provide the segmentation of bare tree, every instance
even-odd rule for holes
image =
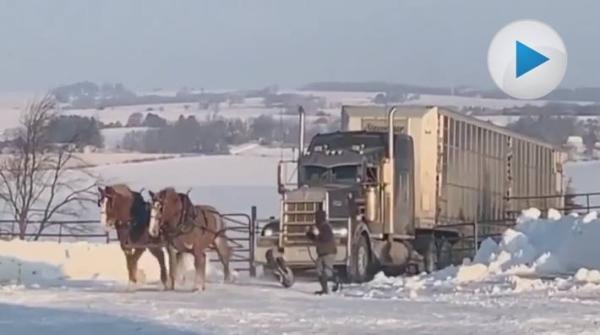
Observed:
[[[51,225],[51,219],[57,215],[76,215],[77,209],[83,207],[84,203],[93,201],[95,182],[82,168],[83,164],[78,164],[72,144],[52,144],[48,142],[48,125],[56,116],[56,105],[53,96],[47,96],[30,104],[22,117],[20,128],[14,141],[15,152],[7,157],[3,158],[0,164],[0,199],[6,203],[10,214],[18,225],[20,239],[25,239],[28,226],[34,222],[37,227],[33,239],[37,240],[45,229]]]

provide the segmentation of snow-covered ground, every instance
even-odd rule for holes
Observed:
[[[151,128],[145,127],[124,127],[120,128],[107,128],[101,130],[101,134],[104,139],[104,149],[113,151],[121,148],[123,140],[127,134],[134,132],[144,132]]]
[[[0,308],[0,332],[10,334],[27,334],[42,331],[49,334],[108,332],[119,334],[270,334],[274,333],[303,334],[377,334],[386,332],[420,334],[597,334],[600,321],[597,309],[600,305],[600,265],[596,257],[600,252],[596,239],[600,234],[600,221],[593,216],[560,218],[553,212],[548,220],[536,220],[537,213],[533,210],[523,217],[519,226],[507,232],[499,243],[487,240],[473,261],[432,274],[405,278],[389,278],[379,274],[371,283],[346,286],[341,292],[329,297],[316,297],[311,294],[318,284],[300,279],[292,289],[283,289],[269,278],[250,279],[241,274],[234,283],[222,283],[218,266],[212,263],[210,280],[205,293],[191,293],[185,287],[175,292],[159,291],[157,264],[149,254],[143,256],[139,267],[145,282],[135,293],[127,289],[124,257],[117,246],[86,243],[0,242]],[[276,162],[282,156],[289,157],[292,153],[249,144],[236,148],[233,156],[189,157],[132,164],[109,164],[96,167],[92,170],[109,182],[126,181],[135,187],[158,188],[170,184],[185,190],[191,186],[194,199],[237,212],[253,204],[259,204],[259,212],[277,214],[278,197],[275,191]],[[567,172],[589,180],[595,169],[592,164],[567,165]],[[191,268],[188,258],[186,282],[190,282]],[[577,185],[584,185],[586,180],[574,178]]]
[[[532,106],[545,106],[550,101],[542,100],[529,101],[527,100],[505,99],[479,98],[480,97],[466,97],[462,96],[442,95],[422,94],[415,100],[411,100],[407,102],[408,104],[425,105],[437,105],[458,108],[465,108],[482,107],[492,109],[499,109],[515,107]],[[567,103],[574,103],[583,106],[595,104],[593,102],[581,101],[568,101]],[[561,101],[552,101],[556,103]]]
[[[291,150],[259,147],[248,147],[236,150],[237,155],[183,157],[165,160],[160,160],[137,163],[109,165],[100,166],[92,169],[92,173],[101,177],[103,184],[126,183],[134,189],[158,190],[165,187],[172,186],[183,192],[190,190],[190,195],[195,202],[210,204],[224,212],[241,212],[248,213],[251,206],[257,205],[261,218],[279,213],[279,196],[277,192],[277,165],[280,158],[291,158]]]
[[[150,289],[134,293],[125,292],[121,287],[84,284],[50,288],[8,288],[0,293],[0,330],[6,334],[31,334],[40,333],[52,335],[79,334],[299,334],[509,334],[597,334],[600,321],[598,311],[600,294],[598,290],[561,293],[550,296],[538,293],[485,295],[464,293],[392,300],[370,299],[366,298],[358,299],[346,296],[316,297],[310,294],[316,284],[304,284],[287,290],[266,282],[247,282],[235,284],[212,284],[202,295],[185,292],[157,292]]]
[[[135,291],[128,289],[125,283],[124,260],[117,248],[83,243],[62,245],[45,243],[0,242],[5,284],[0,291],[0,331],[9,334],[27,334],[41,332],[52,334],[106,333],[125,334],[369,334],[392,333],[433,334],[597,334],[600,320],[597,310],[600,304],[600,263],[595,256],[600,250],[595,238],[600,232],[600,220],[593,214],[583,217],[561,217],[553,211],[547,220],[538,220],[539,210],[526,211],[518,226],[506,233],[498,243],[487,239],[473,261],[433,273],[409,278],[389,278],[380,274],[370,283],[346,286],[341,291],[325,298],[312,295],[318,284],[301,280],[287,290],[267,278],[252,279],[239,276],[234,283],[222,283],[215,270],[204,293],[192,293],[184,287],[172,293],[158,290],[156,265],[146,259],[141,264],[147,282]],[[558,270],[562,276],[557,279],[545,277]],[[14,263],[23,263],[21,272],[15,271]]]

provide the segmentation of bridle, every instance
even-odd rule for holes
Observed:
[[[100,215],[105,217],[107,221],[106,224],[108,223],[108,208],[110,205],[111,207],[115,197],[104,194],[100,196],[97,202],[98,207],[100,207]],[[131,217],[130,220],[121,220],[115,219],[113,225],[108,225],[115,228],[125,222],[129,222],[134,220]],[[106,201],[106,205],[104,207],[103,204],[104,201]]]
[[[165,224],[162,217],[164,208],[164,199],[153,200],[151,214],[150,218],[152,222],[157,222],[159,231],[166,236],[170,238],[173,238],[183,234],[189,233],[192,229],[184,231],[183,227],[186,225],[186,219],[188,211],[184,197],[180,194],[178,194],[179,199],[182,205],[182,210],[180,211],[179,218],[175,227],[169,224]],[[157,204],[160,206],[159,208]]]

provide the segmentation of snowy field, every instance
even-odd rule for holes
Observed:
[[[8,334],[29,334],[39,332],[50,334],[232,334],[372,334],[385,333],[440,334],[598,334],[600,329],[600,268],[599,253],[600,220],[593,214],[583,217],[562,217],[553,211],[547,220],[537,219],[539,213],[532,209],[522,217],[519,226],[506,232],[500,241],[486,240],[474,260],[427,275],[391,278],[379,274],[371,283],[346,286],[341,292],[328,297],[312,296],[318,284],[301,279],[292,289],[283,289],[268,277],[251,279],[240,273],[234,283],[223,283],[219,267],[211,263],[206,293],[189,292],[192,272],[188,258],[183,286],[175,292],[164,292],[159,289],[157,263],[147,254],[141,258],[140,273],[143,282],[134,292],[127,286],[124,257],[116,245],[86,243],[22,242],[0,242],[0,332]],[[258,203],[260,213],[277,212],[278,197],[275,191],[276,161],[292,153],[250,144],[234,148],[235,156],[186,157],[137,163],[104,164],[91,169],[106,182],[127,182],[136,187],[159,188],[169,184],[184,190],[191,186],[194,200],[207,202],[234,212]],[[573,176],[576,187],[588,186],[585,191],[594,190],[596,165],[592,163],[567,164],[567,173]],[[97,207],[89,212],[97,216]]]
[[[473,261],[428,275],[389,278],[380,274],[369,284],[345,286],[342,291],[326,298],[312,295],[317,283],[301,281],[290,289],[283,289],[268,278],[251,279],[240,275],[234,283],[222,283],[218,269],[211,269],[206,292],[193,293],[185,286],[172,293],[160,291],[156,282],[158,269],[149,257],[143,258],[140,267],[146,281],[134,290],[126,286],[124,261],[118,247],[83,243],[68,244],[20,242],[0,242],[0,277],[4,284],[0,290],[0,328],[3,334],[29,334],[39,332],[47,334],[165,334],[379,334],[384,333],[441,334],[598,334],[600,298],[600,261],[595,257],[600,251],[596,238],[600,232],[600,223],[595,213],[584,217],[561,217],[553,211],[546,220],[538,220],[539,212],[533,209],[526,212],[515,229],[507,231],[499,242],[486,240]]]
[[[184,265],[184,275],[176,292],[162,292],[158,283],[158,265],[148,253],[141,258],[139,273],[142,283],[134,289],[128,286],[124,256],[117,245],[86,242],[73,243],[0,241],[0,334],[195,334],[458,334],[600,334],[600,243],[600,221],[595,213],[583,217],[565,216],[550,212],[547,219],[539,219],[540,212],[533,209],[524,213],[516,227],[506,232],[499,241],[486,240],[473,260],[426,275],[392,278],[379,274],[369,284],[345,286],[341,292],[327,297],[317,297],[311,294],[319,285],[302,277],[292,289],[283,289],[269,277],[249,278],[243,273],[236,274],[235,283],[223,283],[221,269],[214,262],[209,265],[207,291],[195,294],[189,291],[193,273],[189,257]],[[89,153],[82,158],[94,167],[88,169],[104,185],[123,182],[135,189],[157,190],[171,185],[184,192],[189,189],[193,201],[213,205],[223,212],[249,212],[251,206],[257,204],[260,218],[279,213],[279,197],[276,191],[276,172],[278,159],[294,157],[292,151],[260,147],[254,143],[232,149],[233,156],[166,157],[158,155]],[[567,163],[566,170],[578,192],[600,191],[599,163],[595,162]],[[371,97],[333,92],[331,101],[352,99],[353,103],[363,103]],[[106,110],[77,113],[106,113],[104,117],[112,121],[129,113]],[[81,215],[85,218],[98,219],[98,209],[94,205]],[[124,135],[122,129],[108,135],[114,143]],[[14,116],[14,107],[0,105],[13,112],[0,117],[8,119]],[[237,111],[251,116],[252,105]],[[132,111],[145,111],[147,106],[131,106]],[[173,106],[173,116],[185,107]]]
[[[275,215],[279,212],[279,196],[277,192],[277,163],[282,158],[287,159],[293,157],[291,150],[281,149],[273,149],[250,145],[245,147],[234,148],[235,155],[183,157],[165,160],[159,160],[137,163],[107,165],[99,166],[91,170],[93,174],[100,176],[104,185],[119,183],[126,183],[134,189],[143,189],[157,191],[165,187],[174,187],[183,192],[190,190],[190,195],[193,201],[213,205],[224,213],[239,212],[249,213],[251,206],[258,206],[260,218]]]

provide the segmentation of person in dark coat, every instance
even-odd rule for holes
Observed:
[[[320,209],[315,214],[315,224],[306,234],[315,244],[317,254],[316,269],[319,276],[319,281],[321,285],[321,291],[314,292],[316,294],[329,294],[328,280],[334,280],[335,279],[333,265],[334,265],[337,248],[332,228],[326,219],[326,213]],[[335,292],[339,286],[336,279],[336,285],[334,288]]]

